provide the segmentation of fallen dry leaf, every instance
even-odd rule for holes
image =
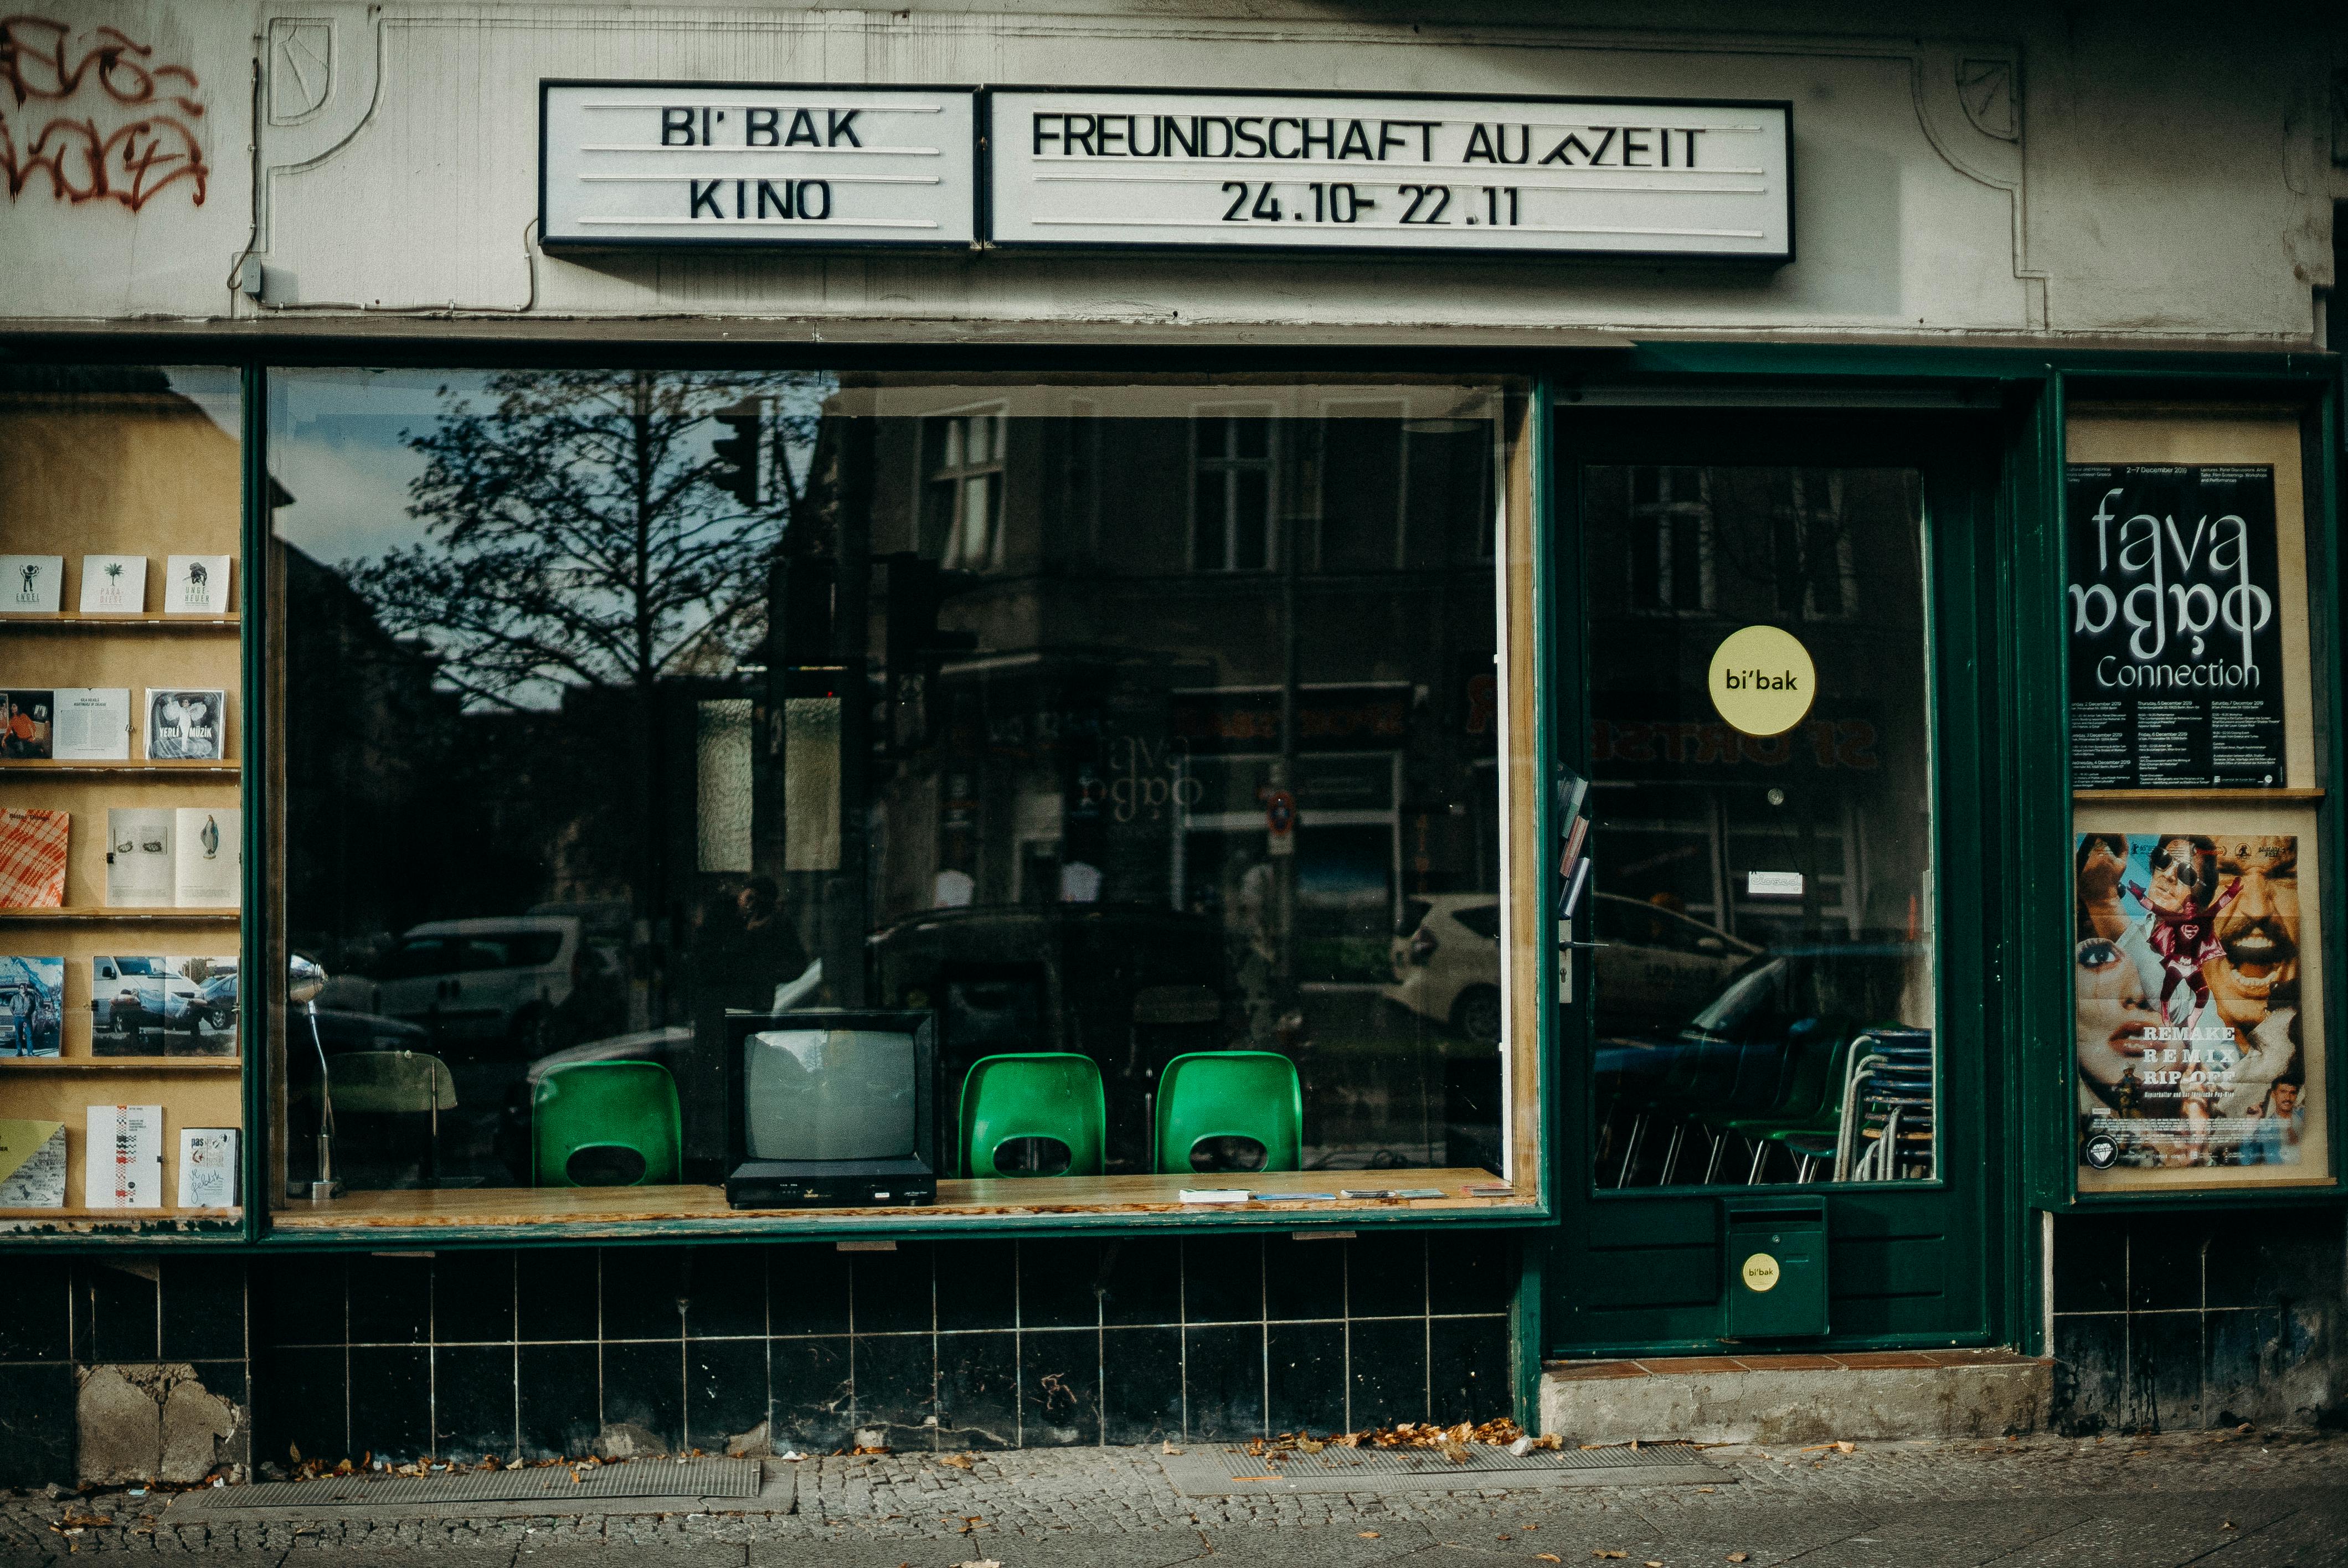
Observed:
[[[1659,1560],[1647,1560],[1643,1564],[1643,1568],[1663,1568],[1663,1564]]]
[[[2220,1522],[2219,1529],[2230,1531],[2238,1528],[2230,1519]]]
[[[1002,1568],[999,1561],[993,1559],[967,1560],[953,1566],[953,1568]]]
[[[1695,1488],[1696,1492],[1701,1493],[1716,1493],[1716,1488],[1709,1486]]]
[[[1732,1563],[1742,1563],[1749,1561],[1749,1553],[1742,1552],[1728,1553],[1725,1560]]]
[[[971,1470],[975,1462],[972,1455],[964,1453],[941,1455],[939,1459],[940,1463],[955,1468],[964,1470]]]
[[[1551,1563],[1561,1563],[1561,1558],[1555,1553],[1543,1553],[1534,1554],[1537,1560]]]
[[[1308,1438],[1300,1437],[1296,1445],[1300,1450],[1308,1455],[1319,1454],[1328,1444]]]
[[[1594,1549],[1591,1553],[1592,1559],[1610,1560],[1624,1559],[1627,1555],[1626,1552],[1603,1549]]]
[[[1381,1532],[1375,1531],[1365,1530],[1356,1532],[1360,1539],[1377,1539],[1381,1537]]]
[[[1182,1454],[1184,1450],[1175,1446],[1169,1440],[1161,1440],[1161,1454],[1178,1456]]]

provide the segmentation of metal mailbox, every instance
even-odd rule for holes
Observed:
[[[1756,1339],[1816,1337],[1828,1333],[1827,1208],[1823,1199],[1777,1200],[1728,1204],[1725,1219],[1725,1338]]]

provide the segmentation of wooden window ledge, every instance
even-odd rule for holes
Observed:
[[[316,1205],[295,1200],[272,1214],[273,1231],[300,1233],[389,1230],[643,1227],[673,1222],[691,1229],[783,1228],[775,1222],[800,1221],[810,1228],[902,1228],[938,1220],[1086,1218],[1150,1215],[1212,1219],[1276,1216],[1282,1224],[1309,1220],[1337,1212],[1457,1215],[1524,1210],[1528,1196],[1469,1196],[1465,1188],[1498,1183],[1490,1173],[1476,1169],[1413,1170],[1262,1173],[1228,1184],[1257,1194],[1334,1193],[1346,1189],[1441,1189],[1441,1198],[1294,1199],[1232,1204],[1183,1204],[1180,1191],[1212,1187],[1221,1177],[1153,1175],[941,1182],[935,1204],[913,1206],[733,1210],[719,1187],[693,1185],[613,1188],[414,1189],[355,1192]]]

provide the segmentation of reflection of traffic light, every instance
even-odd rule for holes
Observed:
[[[915,553],[904,552],[873,558],[887,568],[885,596],[886,619],[884,657],[891,679],[920,671],[939,652],[971,651],[977,645],[974,632],[941,630],[937,622],[945,600],[974,585],[974,574],[948,570]]]
[[[747,400],[716,412],[714,419],[730,432],[713,440],[713,460],[706,477],[713,486],[736,497],[746,507],[755,507],[761,502],[762,412],[757,400]]]

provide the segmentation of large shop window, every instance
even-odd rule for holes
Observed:
[[[1285,1220],[1368,1203],[1466,1211],[1509,1202],[1509,1049],[1529,1053],[1531,1029],[1510,1022],[1503,944],[1538,923],[1503,909],[1504,773],[1503,627],[1526,616],[1521,582],[1504,596],[1492,542],[1515,474],[1501,384],[1007,379],[664,370],[349,371],[273,372],[268,424],[281,672],[283,941],[329,977],[314,1005],[286,1009],[276,1045],[278,1226],[885,1211],[878,1175],[854,1190],[726,1183],[761,1162],[930,1164],[938,1215],[1092,1208],[1170,1215],[1230,1213],[1183,1193],[1280,1194]]]

